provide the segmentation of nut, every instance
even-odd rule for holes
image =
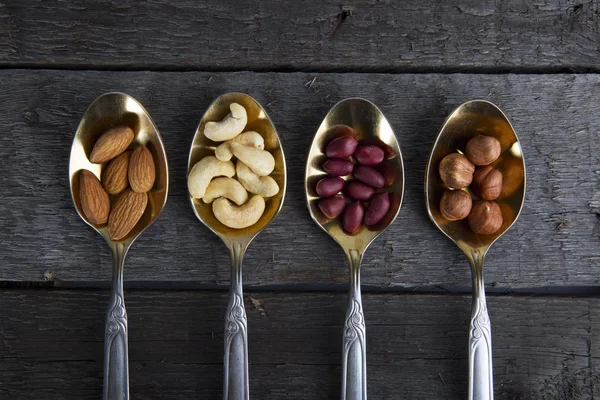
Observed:
[[[97,177],[91,172],[87,170],[81,170],[79,177],[79,193],[82,209],[84,214],[90,222],[96,225],[102,225],[106,223],[108,219],[110,210],[110,202],[108,194],[106,193]]]
[[[350,181],[345,184],[344,189],[344,193],[349,197],[354,200],[367,201],[373,196],[374,192],[373,188],[363,183],[356,181]]]
[[[503,221],[501,210],[496,202],[482,200],[474,203],[471,212],[468,217],[468,222],[472,231],[478,234],[487,235],[493,234],[501,228]]]
[[[501,152],[501,145],[498,139],[490,136],[478,135],[469,140],[466,146],[466,155],[473,164],[480,166],[488,165],[495,161],[499,156]]]
[[[333,197],[320,199],[318,202],[318,206],[321,211],[327,218],[332,219],[337,217],[343,212],[346,205],[346,199],[342,196],[335,196]]]
[[[236,103],[232,103],[229,107],[231,112],[220,122],[206,122],[204,130],[204,135],[209,139],[218,142],[224,141],[232,139],[241,133],[245,127],[247,122],[247,113],[244,107]]]
[[[154,185],[155,179],[155,164],[151,153],[145,145],[139,145],[132,153],[128,168],[128,175],[129,183],[133,191],[140,193],[144,193],[150,191]]]
[[[274,157],[267,151],[243,145],[233,142],[230,145],[232,153],[241,161],[245,163],[253,172],[260,176],[267,176],[273,171],[275,164]]]
[[[124,152],[134,139],[134,133],[132,129],[126,126],[120,126],[108,130],[101,135],[94,145],[90,157],[90,161],[93,163],[103,163],[110,160]]]
[[[221,223],[230,228],[237,229],[245,228],[253,225],[258,222],[258,221],[263,214],[265,209],[265,202],[261,195],[254,195],[248,202],[241,206],[235,206],[230,201],[225,198],[220,198],[214,201],[213,204],[212,209],[215,216]]]
[[[368,206],[365,213],[364,220],[365,224],[369,227],[375,225],[381,221],[385,216],[388,212],[390,208],[390,198],[388,193],[379,193],[373,197]]]
[[[136,225],[144,213],[148,201],[148,197],[147,193],[136,193],[129,187],[118,196],[109,217],[108,223],[109,231],[109,235],[111,239],[117,241],[126,237]]]
[[[440,211],[443,217],[448,220],[451,221],[461,220],[467,217],[471,211],[472,207],[472,202],[471,195],[467,192],[463,190],[445,190],[440,201]]]
[[[246,190],[252,193],[260,195],[264,198],[275,196],[279,191],[279,187],[276,181],[271,176],[260,176],[256,174],[245,164],[242,161],[238,160],[236,164],[236,174],[238,180]]]
[[[212,180],[208,186],[202,199],[206,203],[211,203],[217,198],[224,197],[229,199],[238,205],[244,204],[248,199],[248,193],[238,181],[232,178],[224,177],[220,177]]]
[[[350,157],[356,149],[358,144],[357,140],[351,136],[342,136],[332,140],[327,146],[325,152],[328,157],[341,159]],[[349,131],[352,132],[352,130]]]
[[[357,165],[354,169],[353,175],[355,179],[375,188],[379,188],[383,187],[385,183],[385,179],[383,175],[371,167],[362,165]]]
[[[329,159],[323,163],[322,167],[325,172],[330,175],[337,176],[345,176],[351,174],[354,168],[354,164],[351,161],[342,159]]]
[[[316,192],[319,196],[324,197],[329,197],[333,196],[337,194],[341,191],[344,186],[345,182],[342,178],[338,177],[328,177],[320,180],[316,185]]]
[[[439,171],[442,180],[445,184],[454,189],[462,189],[468,186],[472,181],[475,168],[473,164],[463,155],[459,153],[452,153],[443,158],[440,164]]]
[[[360,201],[354,201],[346,207],[342,217],[342,227],[348,234],[353,235],[357,233],[360,229],[364,214],[364,207]]]
[[[118,194],[128,187],[129,183],[128,178],[128,168],[130,159],[132,152],[130,151],[126,151],[114,159],[103,169],[102,176],[102,183],[104,188],[109,194],[114,195]]]
[[[364,165],[371,166],[376,165],[382,162],[385,156],[384,150],[379,147],[375,145],[359,145],[354,152],[353,156],[359,164]]]
[[[215,156],[207,156],[197,162],[191,170],[188,176],[188,190],[191,196],[198,199],[202,198],[205,194],[206,189],[213,178],[219,176],[233,177],[235,174],[235,167],[231,161],[219,161]]]
[[[472,186],[475,192],[484,200],[495,200],[500,196],[503,184],[503,177],[501,172],[489,165],[482,167],[478,167],[475,171],[473,178],[473,184]]]
[[[224,161],[229,161],[233,156],[231,151],[230,146],[232,142],[238,143],[244,146],[248,146],[263,150],[264,150],[264,138],[258,133],[254,131],[248,131],[238,135],[234,138],[218,146],[215,150],[215,155],[219,160]]]

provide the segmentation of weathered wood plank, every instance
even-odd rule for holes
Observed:
[[[289,182],[286,203],[276,221],[251,244],[246,260],[245,283],[255,285],[300,284],[314,283],[327,284],[346,282],[345,258],[335,244],[310,220],[303,196],[304,159],[312,136],[329,107],[344,96],[364,96],[379,105],[395,129],[405,158],[406,184],[405,201],[398,220],[366,253],[362,283],[373,286],[471,285],[469,268],[461,252],[430,223],[425,210],[423,196],[423,174],[430,148],[446,115],[461,102],[474,98],[485,98],[497,102],[507,112],[522,140],[528,171],[528,191],[524,210],[518,223],[490,251],[486,270],[487,282],[502,287],[597,285],[600,274],[600,145],[596,107],[600,102],[600,75],[441,75],[233,73],[83,72],[78,71],[0,71],[0,103],[4,111],[0,117],[0,267],[0,280],[40,281],[46,279],[66,281],[108,281],[112,262],[103,240],[82,222],[73,209],[67,185],[68,155],[73,134],[87,105],[102,92],[118,89],[134,95],[149,109],[163,135],[171,167],[171,194],[164,214],[134,245],[127,260],[126,279],[138,281],[192,281],[225,284],[229,280],[227,252],[218,239],[196,220],[186,197],[185,173],[190,142],[198,120],[212,99],[225,91],[238,90],[252,94],[265,105],[281,134],[288,162]],[[311,89],[306,83],[316,77]]]
[[[549,0],[542,4],[512,0],[499,2],[492,0],[432,4],[417,0],[404,1],[400,3],[370,0],[342,5],[338,2],[304,1],[301,6],[292,1],[263,2],[255,0],[245,2],[212,0],[200,3],[192,0],[126,1],[105,2],[20,0],[4,2],[0,7],[0,66],[37,66],[133,68],[228,69],[344,70],[413,71],[420,69],[455,71],[463,67],[478,70],[516,69],[528,71],[548,69],[597,70],[600,62],[600,32],[598,28],[598,1]]]
[[[3,322],[0,328],[0,397],[16,400],[37,397],[47,399],[91,399],[99,397],[101,387],[103,322],[108,293],[95,291],[5,291],[0,292],[3,309]],[[517,400],[582,400],[598,394],[599,378],[597,374],[598,346],[592,337],[598,328],[599,299],[573,298],[491,296],[489,300],[494,346],[495,387],[498,398]],[[457,399],[466,397],[467,337],[470,302],[469,296],[380,294],[365,296],[364,303],[368,328],[369,396],[374,399]],[[219,399],[221,394],[222,328],[227,296],[222,291],[178,292],[132,291],[126,294],[130,329],[131,386],[135,399]],[[249,324],[251,391],[255,399],[339,399],[340,367],[340,340],[346,298],[344,294],[310,293],[252,293],[246,299]],[[264,312],[252,306],[250,296],[262,305]]]

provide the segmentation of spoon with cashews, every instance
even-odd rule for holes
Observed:
[[[228,93],[219,97],[211,104],[199,123],[190,150],[188,166],[188,189],[193,210],[200,221],[221,238],[230,251],[232,264],[229,301],[225,321],[224,344],[224,400],[249,400],[249,392],[247,322],[242,289],[242,260],[248,245],[270,222],[280,211],[284,201],[287,177],[285,159],[280,140],[274,125],[264,109],[253,97],[239,93]]]
[[[491,327],[486,301],[483,277],[484,258],[491,245],[505,233],[516,221],[523,205],[526,185],[525,165],[519,139],[505,114],[495,104],[482,100],[475,100],[461,104],[446,120],[433,147],[425,174],[425,194],[427,211],[434,224],[463,251],[471,266],[473,284],[472,311],[469,333],[469,400],[493,400]]]

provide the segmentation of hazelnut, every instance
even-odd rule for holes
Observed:
[[[485,200],[494,200],[501,196],[503,177],[500,171],[488,165],[489,166],[480,167],[476,168],[473,179],[472,187],[476,194],[481,198]]]
[[[473,204],[471,212],[468,217],[468,222],[472,231],[478,234],[485,235],[489,235],[498,231],[501,227],[503,223],[503,219],[500,207],[496,202],[481,200],[482,201],[477,201]]]
[[[445,190],[440,201],[440,210],[443,217],[448,220],[453,221],[460,220],[466,218],[471,211],[472,205],[472,200],[470,195],[468,192],[461,190]]]
[[[463,155],[459,153],[452,153],[443,158],[440,164],[439,171],[442,181],[451,188],[456,189],[462,189],[468,186],[472,181],[475,168],[473,164]]]
[[[501,152],[501,145],[498,139],[490,136],[478,135],[469,140],[466,146],[466,155],[473,164],[480,166],[488,165],[495,161],[499,156]]]

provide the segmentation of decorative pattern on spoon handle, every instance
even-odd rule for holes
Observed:
[[[485,295],[481,295],[473,299],[473,307],[470,325],[469,346],[469,400],[493,400],[493,383],[492,360],[491,326],[486,304]]]
[[[248,352],[247,325],[247,317],[244,304],[242,285],[242,267],[243,249],[240,244],[234,244],[231,249],[232,267],[229,302],[225,318],[224,339],[224,392],[223,396],[224,400],[249,400]]]
[[[127,316],[122,293],[117,293],[115,290],[111,297],[112,302],[107,313],[105,331],[105,362],[103,400],[129,400],[128,363],[128,339]]]
[[[360,263],[363,256],[356,250],[350,250],[348,254],[350,277],[350,283],[349,296],[344,327],[343,342],[343,358],[342,363],[343,371],[341,396],[342,400],[367,400],[366,371],[366,328],[361,298],[360,283]]]

